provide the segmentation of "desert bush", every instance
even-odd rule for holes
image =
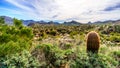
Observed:
[[[70,36],[73,36],[78,34],[78,32],[76,31],[72,31],[70,34]]]
[[[13,20],[13,24],[18,28],[22,27],[23,26],[22,21],[23,20],[19,20],[15,18]]]
[[[59,32],[59,34],[64,34],[69,32],[70,31],[66,28],[65,27],[57,29],[57,32]]]
[[[21,31],[14,26],[8,26],[6,30],[7,31],[3,31],[6,32],[8,34],[14,35],[18,35],[20,32]]]
[[[23,51],[20,53],[13,54],[5,57],[1,59],[0,58],[1,62],[2,65],[0,65],[1,66],[5,68],[39,68],[40,64],[39,63],[29,52],[24,50],[25,51]]]
[[[22,37],[22,39],[25,40],[23,38],[26,37],[26,38],[31,39],[33,38],[33,34],[32,29],[27,27],[23,27],[20,29],[14,26],[3,25],[5,26],[1,26],[0,31],[1,29],[1,33],[0,36],[1,36],[0,40],[1,38],[0,42],[2,42],[4,43],[4,40],[6,43],[5,39],[6,40],[10,41],[7,39],[13,40],[14,38],[15,40],[17,36],[17,39],[19,39]],[[21,36],[25,36],[23,37]],[[19,37],[20,38],[18,38],[18,37]],[[3,41],[2,41],[2,40],[3,40]]]
[[[120,66],[120,50],[116,51],[114,51],[113,54],[114,58],[118,61],[118,64],[117,68],[119,68]]]
[[[60,59],[59,57],[62,57],[62,54],[60,50],[55,49],[56,47],[52,45],[49,44],[43,44],[43,45],[40,45],[36,47],[36,49],[32,52],[33,56],[37,57],[38,60],[39,60],[39,62],[46,61],[42,63],[45,63],[45,65],[43,67],[52,67],[57,65],[55,65],[56,60],[59,60],[59,63],[58,63],[58,61],[57,62],[58,66],[60,62],[60,60],[59,60]],[[55,53],[59,53],[59,55],[55,56],[56,55]],[[57,50],[57,52],[55,52]],[[41,57],[40,55],[42,55]],[[54,52],[53,49],[54,49]],[[58,58],[59,58],[59,59]]]
[[[105,27],[103,31],[101,32],[105,34],[110,34],[112,32],[116,33],[120,33],[120,25],[114,24],[116,25],[107,25],[107,27]]]
[[[63,50],[62,50],[56,46],[49,44],[43,44],[38,46],[33,50],[32,55],[34,56],[38,59],[41,64],[44,63],[43,67],[53,67],[58,68],[62,65],[60,64],[64,64],[67,63],[71,58],[71,54],[72,56],[73,52],[71,49]]]
[[[57,31],[55,31],[53,30],[49,32],[50,35],[55,36],[57,35]]]
[[[119,58],[120,56],[120,51],[114,51],[114,55],[118,56]]]
[[[110,36],[110,38],[109,38],[111,42],[120,42],[120,36],[112,35],[114,36]]]
[[[11,39],[11,35],[9,34],[3,33],[5,34],[0,35],[0,45],[2,43],[6,43],[10,41]]]
[[[113,57],[104,55],[105,54],[96,54],[90,53],[92,54],[88,56],[87,54],[82,52],[82,53],[77,54],[77,58],[71,62],[70,67],[71,68],[116,68],[118,64],[118,60],[117,62]]]
[[[47,34],[45,32],[41,32],[40,37],[45,38],[47,37]]]
[[[15,42],[13,41],[9,41],[8,43],[0,44],[0,56],[3,57],[7,55],[18,53],[24,50],[29,50],[30,48],[30,44],[28,42],[22,41]]]
[[[114,30],[114,32],[120,33],[120,25],[114,25],[115,32]]]
[[[21,29],[20,32],[20,36],[23,36],[28,38],[31,39],[33,38],[33,34],[32,29],[25,27]]]
[[[106,25],[102,31],[103,34],[110,34],[110,33],[115,31],[114,26],[112,25]]]
[[[12,26],[8,25],[1,25],[0,28],[1,32],[0,30],[0,50],[1,48],[0,53],[1,53],[0,56],[5,56],[11,54],[17,53],[18,52],[22,52],[20,51],[27,49],[25,50],[29,50],[31,46],[31,41],[33,37],[32,29],[24,26],[20,29],[18,27],[14,26],[10,25]]]
[[[68,43],[64,45],[64,49],[72,49],[73,45],[69,43]]]

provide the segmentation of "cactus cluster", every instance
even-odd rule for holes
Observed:
[[[97,32],[93,31],[92,31],[88,33],[87,36],[87,52],[98,53],[98,52],[100,45],[100,38]]]

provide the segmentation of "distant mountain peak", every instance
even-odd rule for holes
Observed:
[[[81,23],[74,20],[73,20],[69,22],[65,22],[62,24],[69,25],[80,25]]]

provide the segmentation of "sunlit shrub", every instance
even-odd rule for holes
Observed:
[[[9,34],[3,33],[5,34],[0,35],[0,44],[9,42],[11,39],[12,38],[10,34]]]
[[[118,64],[118,60],[117,62],[113,57],[107,56],[106,56],[103,54],[92,54],[88,56],[87,54],[83,53],[79,53],[77,58],[71,62],[70,68],[116,68]]]
[[[115,32],[116,32],[120,33],[120,25],[114,25]]]
[[[59,68],[62,64],[66,64],[71,58],[73,56],[71,56],[73,53],[74,52],[70,49],[64,50],[62,50],[56,46],[49,44],[43,44],[38,46],[33,50],[32,55],[34,56],[38,59],[40,63],[44,63],[43,68],[44,66],[47,67],[52,67]]]
[[[23,41],[16,42],[12,41],[7,42],[9,43],[0,44],[0,56],[4,56],[3,57],[7,55],[18,53],[24,50],[29,50],[30,46],[31,45],[27,42]]]
[[[31,39],[32,37],[33,39],[33,34],[32,29],[28,28],[25,28],[25,27],[21,29],[20,32],[20,36],[26,37]]]
[[[4,66],[4,68],[39,68],[40,65],[38,61],[33,57],[31,55],[28,51],[23,51],[20,53],[12,54],[12,55],[4,57],[3,59],[0,59],[2,64],[1,66]]]
[[[57,35],[57,31],[55,31],[53,30],[49,32],[50,35],[55,36]]]
[[[70,36],[73,36],[78,34],[78,32],[76,31],[72,31],[70,34]]]
[[[19,20],[15,18],[13,19],[13,23],[17,28],[21,28],[23,26],[22,21],[23,20]]]
[[[112,35],[114,36],[110,36],[110,41],[113,42],[120,42],[120,36],[118,36]]]

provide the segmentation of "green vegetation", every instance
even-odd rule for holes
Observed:
[[[5,23],[4,18],[2,17],[0,17],[0,25]]]
[[[33,57],[31,55],[28,51],[22,51],[21,53],[17,53],[10,56],[7,56],[1,59],[1,63],[2,61],[3,63],[0,68],[2,67],[5,68],[19,68],[17,67],[22,68],[39,68],[40,65],[38,61]]]
[[[22,21],[15,18],[13,20],[14,25],[19,28],[20,27],[22,27]]]
[[[25,27],[21,25],[22,28],[20,29],[15,26],[5,25],[0,25],[0,56],[5,56],[11,54],[12,54],[23,51],[24,50],[30,50],[30,49],[32,42],[31,40],[33,37],[32,29],[27,27]],[[17,20],[16,18],[15,20]],[[22,23],[21,21],[20,23]]]
[[[119,36],[120,30],[120,26],[119,24],[111,25],[113,24],[97,25],[91,24],[71,25],[47,25],[37,24],[27,27],[29,26],[24,26],[22,23],[22,21],[14,18],[14,22],[13,25],[6,25],[3,18],[0,18],[0,68],[119,68],[120,66],[120,34]],[[89,53],[85,52],[87,51],[86,41],[88,40],[86,38],[87,34],[91,31],[95,31],[99,33],[100,39],[93,39],[94,44],[98,47],[99,50],[97,54],[94,54],[90,52]],[[99,41],[100,44],[99,45],[97,41]]]

